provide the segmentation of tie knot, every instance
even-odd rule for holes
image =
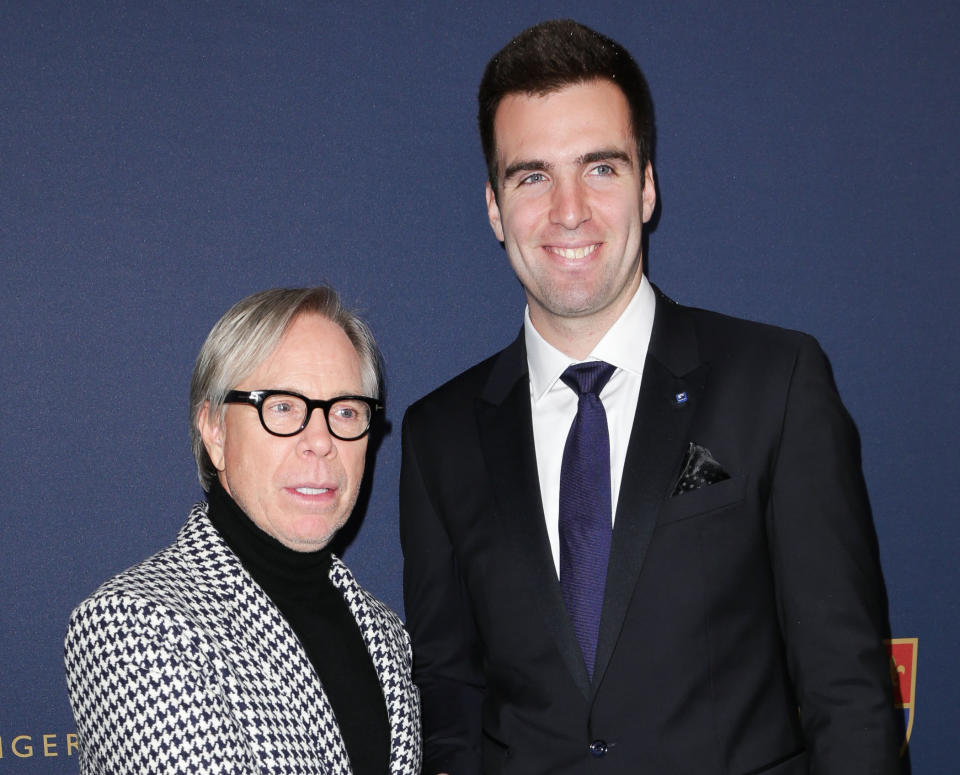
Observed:
[[[601,360],[570,365],[561,376],[562,381],[579,395],[590,394],[598,396],[612,375],[616,367]]]

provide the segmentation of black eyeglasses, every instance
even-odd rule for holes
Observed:
[[[263,390],[247,391],[231,390],[225,395],[224,404],[248,404],[257,408],[262,426],[269,433],[276,436],[287,437],[297,435],[307,426],[314,409],[322,409],[330,435],[341,440],[350,441],[362,438],[369,430],[375,412],[384,409],[383,404],[370,397],[353,395],[339,396],[327,400],[311,399],[297,393],[275,390]]]

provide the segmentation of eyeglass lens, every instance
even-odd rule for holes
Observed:
[[[304,425],[308,409],[304,400],[294,395],[278,394],[265,397],[261,407],[261,415],[266,426],[272,432],[286,435],[298,432]],[[345,399],[331,405],[327,414],[328,427],[333,434],[346,439],[359,437],[367,430],[371,421],[371,407],[364,401]]]

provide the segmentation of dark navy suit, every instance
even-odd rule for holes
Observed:
[[[405,556],[405,602],[423,708],[426,773],[494,773],[715,774],[724,773],[819,774],[894,773],[899,771],[885,634],[886,608],[876,542],[861,472],[858,435],[837,394],[827,359],[812,337],[677,305],[658,293],[654,324],[619,494],[594,676],[590,681],[561,596],[544,524],[531,423],[530,391],[523,335],[500,353],[467,371],[412,406],[404,419],[400,528]],[[730,478],[683,494],[673,495],[690,442],[707,448]]]

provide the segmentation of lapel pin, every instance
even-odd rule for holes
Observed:
[[[686,391],[676,392],[674,397],[676,405],[682,405],[688,401],[688,395]]]

